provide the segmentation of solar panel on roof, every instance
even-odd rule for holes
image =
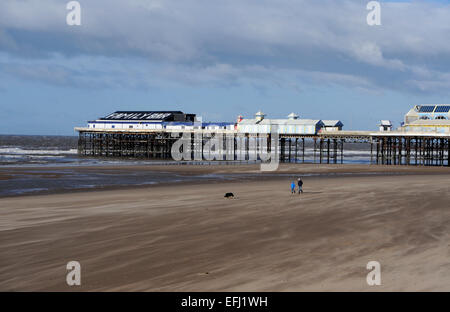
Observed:
[[[450,110],[450,105],[444,105],[442,106],[437,106],[435,112],[442,113],[448,113]]]
[[[435,106],[421,106],[419,110],[420,113],[430,113],[434,111]]]

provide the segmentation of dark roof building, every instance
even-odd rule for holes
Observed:
[[[196,114],[186,114],[180,111],[116,111],[98,120],[105,121],[141,121],[164,122],[169,122],[173,121],[184,122],[194,122]]]

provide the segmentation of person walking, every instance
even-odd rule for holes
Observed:
[[[291,194],[295,194],[295,183],[296,182],[292,181],[291,186]]]
[[[302,185],[303,187],[303,182],[301,178],[298,178],[298,194],[303,193],[303,192]]]

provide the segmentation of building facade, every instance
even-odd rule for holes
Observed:
[[[186,114],[180,111],[117,111],[104,117],[92,121],[88,121],[88,129],[99,130],[126,130],[130,131],[139,130],[187,130],[200,129],[212,131],[217,130],[224,130],[235,131],[241,133],[270,133],[276,129],[279,134],[306,135],[314,135],[322,131],[338,131],[342,130],[343,125],[341,121],[337,120],[326,120],[300,119],[298,115],[294,113],[289,114],[286,119],[268,119],[264,113],[258,111],[253,119],[245,119],[240,115],[236,123],[228,122],[202,122],[196,118],[196,114]]]
[[[145,130],[172,129],[184,129],[185,127],[189,127],[193,128],[196,116],[195,114],[186,114],[180,111],[116,111],[106,116],[93,121],[88,121],[88,128],[97,129],[111,129],[134,130],[132,129]]]
[[[251,119],[242,119],[237,125],[238,132],[247,133],[270,133],[276,129],[279,134],[293,134],[291,135],[299,134],[312,135],[316,134],[324,127],[324,123],[320,120],[304,119],[300,119],[297,114],[291,113],[287,119],[267,119],[265,114],[259,111],[255,114],[255,118]]]
[[[393,125],[391,121],[389,120],[381,120],[380,124],[379,125],[379,131],[382,132],[389,132],[393,130]]]
[[[341,131],[343,127],[343,123],[339,120],[322,120],[323,124],[322,131]]]
[[[412,108],[405,116],[403,125],[400,129],[404,131],[415,132],[450,133],[450,104],[441,104],[437,105],[417,105]]]

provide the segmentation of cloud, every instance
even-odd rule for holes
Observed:
[[[365,43],[353,44],[353,51],[356,58],[358,60],[374,66],[380,67],[384,67],[388,69],[401,70],[406,70],[407,68],[403,63],[403,62],[397,59],[387,59],[384,57],[380,47],[372,42],[363,42]]]
[[[208,0],[136,0],[126,1],[112,0],[80,1],[82,9],[82,24],[79,28],[65,25],[66,2],[58,0],[3,0],[0,4],[0,52],[10,57],[0,64],[6,73],[17,78],[42,81],[46,83],[87,87],[91,86],[149,88],[165,84],[216,85],[227,87],[246,83],[250,84],[301,89],[306,86],[323,85],[337,85],[376,90],[391,89],[407,92],[438,92],[447,94],[450,81],[450,41],[445,39],[450,30],[450,6],[440,3],[425,1],[417,1],[410,3],[382,3],[382,26],[367,26],[366,21],[366,2],[358,0],[324,1],[288,0],[232,0],[228,1]]]

